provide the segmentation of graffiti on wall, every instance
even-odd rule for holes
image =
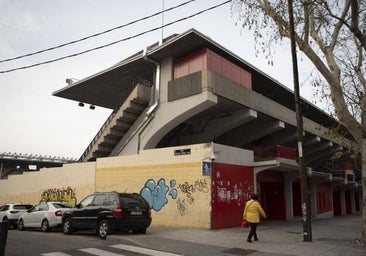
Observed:
[[[168,203],[167,195],[171,196],[171,198],[176,199],[178,194],[176,188],[175,189],[176,183],[175,179],[170,181],[170,186],[167,186],[166,183],[165,179],[161,178],[157,183],[152,179],[147,180],[143,188],[141,189],[140,194],[145,200],[149,203],[150,207],[156,211],[160,211],[164,205]]]
[[[206,180],[197,180],[193,183],[195,184],[190,184],[187,182],[185,182],[179,185],[178,187],[188,200],[190,204],[194,204],[194,199],[193,195],[196,191],[199,192],[208,193],[209,191],[209,189]]]
[[[181,216],[184,216],[186,214],[187,208],[186,200],[184,199],[178,199],[177,202],[177,208]]]
[[[223,203],[231,204],[233,203],[239,206],[243,206],[246,201],[250,199],[250,197],[254,190],[253,184],[244,179],[243,183],[237,181],[238,177],[223,177],[219,171],[215,174],[216,181],[213,181],[213,186],[214,196],[214,200]]]
[[[72,205],[76,205],[77,200],[75,194],[75,189],[70,188],[72,187],[68,187],[66,188],[58,189],[56,188],[48,189],[43,192],[41,196],[41,201],[57,201],[66,202]]]
[[[193,206],[195,201],[195,193],[207,193],[209,192],[209,188],[207,184],[206,180],[196,180],[193,185],[188,182],[187,181],[181,184],[179,184],[178,188],[181,191],[185,198],[177,200],[177,208],[181,216],[185,215],[190,205]]]
[[[168,196],[169,196],[176,201],[177,208],[181,216],[185,215],[189,207],[194,205],[195,199],[195,193],[209,193],[209,187],[206,180],[196,180],[194,183],[184,182],[178,185],[177,186],[176,180],[171,180],[168,187],[164,178],[160,178],[156,183],[154,179],[148,179],[145,183],[144,187],[141,189],[140,194],[149,204],[152,209],[156,211],[160,211],[168,202]],[[183,198],[178,198],[178,189],[181,193]]]
[[[250,198],[250,191],[254,191],[253,190],[252,186],[250,186],[245,189],[244,188],[244,184],[240,183],[238,184],[234,184],[234,186],[233,187],[229,186],[224,186],[223,182],[218,181],[219,184],[216,189],[217,191],[217,198],[219,202],[223,202],[230,203],[234,202],[238,204],[239,205],[241,205]]]

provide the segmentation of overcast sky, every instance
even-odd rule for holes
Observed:
[[[268,65],[265,55],[255,56],[254,41],[251,33],[242,30],[236,25],[237,19],[231,12],[229,3],[218,8],[170,26],[114,45],[109,47],[72,58],[23,70],[0,74],[1,99],[0,104],[1,113],[0,140],[0,153],[5,152],[63,157],[79,158],[111,112],[111,110],[98,107],[94,110],[79,107],[77,102],[53,96],[53,92],[66,86],[65,78],[81,79],[105,69],[143,49],[148,45],[160,40],[162,33],[165,37],[175,33],[181,33],[193,28],[208,36],[213,40],[292,90],[293,86],[290,46],[288,41],[277,47],[273,66]],[[187,0],[72,0],[31,0],[0,0],[0,60],[6,59],[38,51],[72,41],[119,26],[161,11],[164,5],[165,9],[187,2]],[[197,0],[182,7],[158,16],[70,46],[13,61],[0,63],[0,71],[31,65],[87,50],[135,35],[161,26],[162,22],[166,24],[224,2],[226,0]],[[303,62],[300,62],[300,82],[304,81],[310,71]],[[310,88],[301,87],[301,95],[310,100],[312,94]]]

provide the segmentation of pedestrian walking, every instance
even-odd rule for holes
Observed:
[[[243,214],[243,219],[244,219],[248,222],[250,227],[250,231],[248,235],[247,242],[251,243],[252,242],[252,238],[254,235],[254,241],[258,241],[258,237],[256,232],[257,226],[260,221],[260,219],[261,215],[264,219],[266,219],[266,215],[263,209],[258,201],[258,195],[254,193],[251,197],[251,200],[250,200],[246,202]]]

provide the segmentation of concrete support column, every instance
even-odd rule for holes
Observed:
[[[316,218],[317,214],[317,209],[316,205],[317,201],[316,194],[316,183],[312,181],[310,181],[308,185],[309,185],[310,197],[311,216],[312,218]]]
[[[255,168],[254,167],[253,174],[253,181],[254,193],[258,193],[257,180],[257,175],[262,171],[264,170],[259,170]]]
[[[289,172],[291,173],[286,173],[284,178],[285,188],[285,192],[286,212],[286,219],[289,220],[294,219],[293,206],[293,196],[292,185],[293,181],[299,178],[299,176],[298,172]]]
[[[340,193],[341,209],[341,215],[344,216],[346,215],[346,204],[345,193],[345,189],[343,188],[340,189]]]
[[[356,191],[352,190],[350,192],[351,208],[352,213],[353,215],[356,211],[355,202],[355,197],[354,192]]]
[[[168,82],[173,79],[174,65],[174,59],[172,58],[168,58],[164,60],[163,60],[161,64],[161,68],[160,85],[160,102],[167,102],[168,100]]]

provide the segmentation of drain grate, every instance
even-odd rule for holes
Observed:
[[[256,252],[256,250],[245,249],[239,248],[234,248],[236,247],[232,248],[222,251],[225,253],[234,254],[234,255],[245,256],[250,254]]]
[[[302,234],[302,232],[291,231],[287,231],[287,233],[296,234]]]
[[[347,240],[339,238],[333,238],[322,237],[314,239],[320,241],[333,242],[348,242],[351,240]]]

